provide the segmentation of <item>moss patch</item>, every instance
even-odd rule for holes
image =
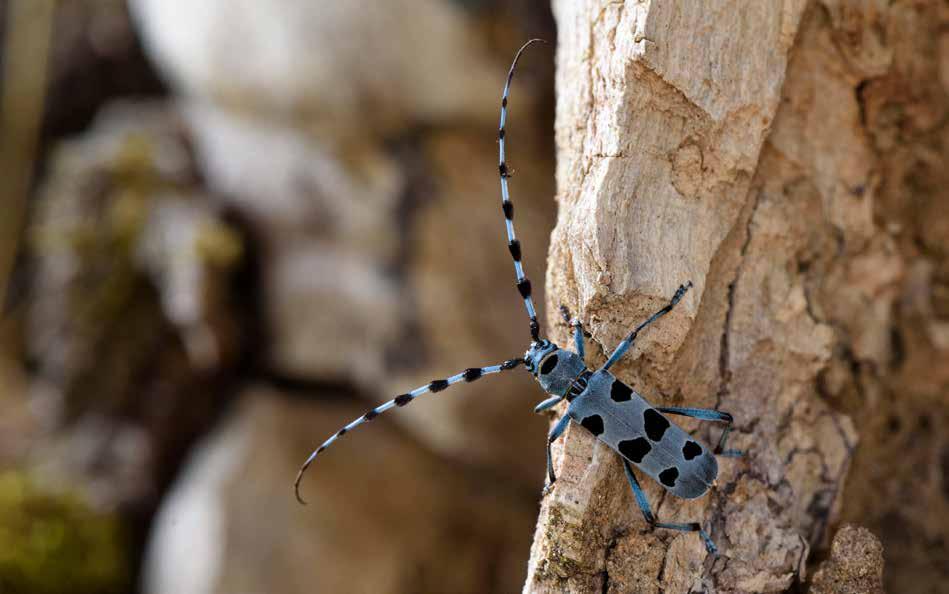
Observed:
[[[73,593],[108,594],[128,591],[130,586],[129,561],[120,524],[117,518],[92,511],[76,494],[53,495],[40,491],[19,472],[0,473],[0,592],[42,594]]]

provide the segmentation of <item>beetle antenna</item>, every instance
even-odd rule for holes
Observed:
[[[493,366],[466,369],[462,372],[448,378],[434,380],[425,385],[400,395],[369,411],[351,422],[339,430],[329,438],[310,455],[299,470],[294,483],[294,489],[297,500],[302,504],[306,504],[300,493],[300,483],[304,473],[316,457],[343,435],[360,425],[369,422],[381,414],[395,407],[401,407],[407,405],[418,397],[429,392],[439,392],[454,384],[464,381],[470,383],[486,375],[494,374],[516,368],[525,361],[521,358],[515,358]]]
[[[516,236],[513,223],[514,209],[509,194],[508,179],[511,175],[506,163],[505,152],[505,127],[507,116],[507,107],[511,84],[518,61],[526,48],[536,42],[547,43],[543,40],[534,38],[528,41],[517,51],[508,73],[501,100],[500,121],[498,134],[499,144],[499,168],[501,188],[502,208],[504,213],[509,250],[513,259],[516,276],[516,286],[524,301],[530,321],[530,331],[532,340],[536,342],[539,338],[539,327],[535,308],[531,294],[531,284],[525,275],[521,260],[521,248]]]

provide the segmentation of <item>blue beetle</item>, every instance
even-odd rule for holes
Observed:
[[[551,458],[551,446],[565,431],[571,419],[621,455],[627,479],[646,522],[655,527],[699,533],[708,551],[715,554],[717,548],[699,523],[666,523],[657,521],[633,471],[635,466],[677,497],[691,499],[704,495],[714,483],[718,473],[716,455],[733,457],[741,455],[740,451],[724,449],[733,419],[729,413],[712,409],[672,407],[653,407],[643,397],[608,371],[633,345],[640,332],[674,308],[691,286],[691,281],[680,286],[668,304],[635,328],[616,348],[601,368],[591,372],[584,362],[584,332],[581,322],[570,318],[567,308],[561,308],[564,319],[573,327],[575,352],[562,349],[539,335],[539,326],[531,292],[531,285],[523,270],[520,245],[513,226],[514,212],[508,189],[509,172],[505,159],[505,128],[510,87],[518,60],[527,47],[543,40],[531,39],[518,50],[509,70],[502,94],[499,131],[499,166],[502,204],[509,251],[514,261],[516,284],[528,314],[531,344],[524,356],[491,366],[470,368],[444,379],[437,379],[375,407],[342,428],[311,453],[298,472],[294,485],[296,497],[303,504],[298,487],[304,473],[314,459],[341,436],[392,408],[405,406],[423,394],[441,391],[456,383],[476,381],[482,377],[524,365],[550,397],[538,404],[534,412],[546,411],[565,400],[569,403],[566,412],[550,432],[547,443],[547,482],[543,491],[547,493],[556,481]],[[713,451],[670,421],[665,415],[677,415],[725,423],[725,429]]]

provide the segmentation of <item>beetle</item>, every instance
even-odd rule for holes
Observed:
[[[592,371],[585,365],[585,332],[580,321],[571,317],[563,305],[560,312],[573,330],[575,352],[564,349],[541,337],[529,281],[523,270],[520,244],[515,235],[513,205],[510,199],[508,181],[510,174],[505,157],[506,122],[511,83],[521,54],[532,44],[543,40],[531,39],[518,50],[510,67],[503,90],[498,134],[501,198],[509,251],[514,262],[516,285],[528,314],[531,343],[524,355],[495,365],[470,368],[444,379],[437,379],[375,407],[339,430],[314,450],[302,465],[294,483],[295,495],[301,504],[300,483],[305,472],[315,458],[346,433],[391,409],[405,406],[423,394],[440,392],[457,383],[475,381],[483,377],[524,366],[549,396],[533,409],[540,414],[567,400],[567,410],[549,433],[546,450],[547,481],[542,493],[547,494],[556,482],[550,447],[566,430],[571,420],[577,423],[621,456],[627,480],[646,522],[653,527],[698,533],[710,554],[718,554],[715,544],[698,522],[668,523],[657,520],[634,473],[635,467],[655,480],[673,495],[686,499],[702,497],[714,483],[718,474],[717,456],[734,457],[742,455],[738,450],[724,449],[734,419],[729,413],[713,409],[673,407],[654,407],[632,388],[615,377],[609,369],[633,347],[640,332],[672,310],[692,286],[691,281],[681,285],[667,304],[631,331],[616,347],[601,368]],[[668,419],[666,414],[724,423],[725,428],[715,448],[711,450]]]

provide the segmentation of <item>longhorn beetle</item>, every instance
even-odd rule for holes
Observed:
[[[718,554],[715,545],[699,523],[672,523],[658,522],[634,474],[634,466],[658,482],[673,495],[687,499],[697,498],[706,493],[717,477],[718,467],[715,456],[740,457],[741,451],[724,449],[733,418],[729,413],[711,409],[670,407],[653,407],[640,395],[608,371],[634,344],[640,332],[673,309],[692,285],[690,281],[679,287],[668,304],[632,330],[615,349],[601,368],[591,372],[584,363],[584,330],[578,319],[571,319],[565,307],[560,307],[563,317],[573,329],[576,353],[561,348],[541,337],[529,281],[525,276],[521,259],[521,249],[513,227],[514,209],[509,196],[508,180],[510,175],[505,159],[505,127],[510,87],[518,61],[526,48],[541,39],[531,39],[518,50],[511,65],[502,94],[498,136],[501,197],[509,250],[514,262],[517,289],[522,297],[528,314],[531,343],[524,356],[490,366],[470,368],[445,379],[438,379],[401,395],[369,411],[342,428],[311,453],[298,472],[294,485],[296,497],[303,504],[299,489],[303,474],[316,457],[347,432],[393,408],[405,406],[425,393],[441,391],[456,383],[475,381],[484,376],[514,369],[523,364],[550,397],[533,408],[537,413],[550,409],[565,399],[569,404],[567,411],[550,431],[547,442],[547,481],[545,495],[555,482],[550,445],[565,432],[570,420],[578,423],[620,455],[629,485],[647,523],[654,527],[698,532],[710,554]],[[724,423],[725,427],[715,449],[711,451],[666,418],[666,414]]]

